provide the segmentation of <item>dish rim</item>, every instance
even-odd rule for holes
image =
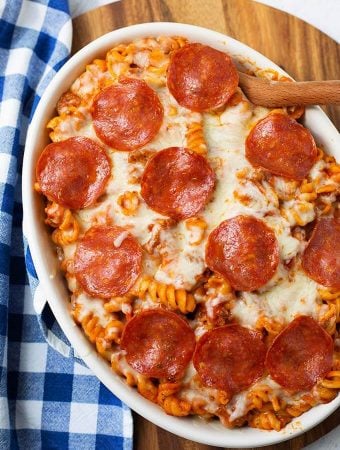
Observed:
[[[163,22],[154,22],[134,25],[114,30],[89,43],[69,59],[55,76],[45,91],[38,105],[28,130],[24,154],[22,184],[23,196],[23,226],[40,284],[57,321],[75,350],[104,385],[115,395],[132,409],[155,424],[179,436],[204,444],[222,447],[245,448],[275,444],[298,436],[321,422],[340,406],[340,394],[330,403],[317,406],[295,419],[280,432],[261,430],[248,427],[229,429],[214,421],[209,423],[197,417],[180,418],[167,415],[161,408],[142,397],[135,389],[127,386],[121,378],[111,370],[107,362],[102,359],[74,321],[70,314],[69,294],[65,285],[64,278],[60,271],[52,242],[45,226],[41,196],[33,191],[36,160],[43,147],[48,141],[48,134],[46,128],[46,119],[51,117],[60,95],[68,89],[75,78],[83,72],[86,64],[104,53],[116,43],[133,40],[141,37],[165,35],[170,36],[178,35],[187,37],[189,40],[203,43],[228,52],[235,58],[240,57],[255,63],[258,67],[275,70],[284,75],[289,75],[278,66],[263,55],[242,43],[221,33],[197,26],[179,23]],[[336,129],[324,112],[318,107],[311,107],[306,110],[305,121],[318,142],[326,147],[328,152],[340,158],[340,137]]]

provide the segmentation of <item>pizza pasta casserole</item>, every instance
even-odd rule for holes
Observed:
[[[169,414],[180,416],[195,414],[207,419],[219,418],[226,427],[248,426],[278,431],[294,418],[317,404],[331,401],[340,390],[340,223],[337,199],[339,193],[340,167],[323,149],[318,148],[310,131],[297,121],[303,112],[301,108],[283,108],[271,110],[251,104],[238,86],[238,72],[230,56],[213,48],[178,37],[156,37],[118,45],[107,52],[106,59],[95,59],[61,97],[57,105],[57,116],[49,121],[51,143],[43,150],[37,163],[35,189],[46,197],[46,217],[69,288],[74,319],[112,369],[149,400],[157,403]],[[274,71],[261,71],[262,76],[277,77]]]

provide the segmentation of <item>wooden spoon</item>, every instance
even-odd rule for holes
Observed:
[[[239,71],[239,84],[243,91],[250,101],[256,105],[273,108],[284,106],[340,104],[340,80],[320,81],[288,82],[273,81],[248,75]]]

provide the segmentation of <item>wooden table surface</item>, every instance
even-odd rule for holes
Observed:
[[[105,6],[89,12],[73,20],[73,53],[94,39],[117,28],[138,23],[160,21],[181,22],[206,27],[224,33],[241,41],[259,51],[278,64],[297,80],[309,80],[340,79],[340,46],[329,37],[299,19],[282,12],[249,0],[121,0],[120,2]],[[178,437],[157,427],[134,413],[134,450],[212,450],[217,448],[192,442]],[[299,450],[327,433],[340,423],[340,409],[321,424],[303,435],[284,443],[267,447],[268,450]],[[340,107],[329,107],[325,110],[335,125],[340,129]]]

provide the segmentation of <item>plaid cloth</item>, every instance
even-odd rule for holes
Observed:
[[[0,449],[100,449],[129,450],[132,446],[132,421],[130,411],[95,378],[87,367],[75,358],[68,342],[57,324],[41,292],[29,252],[26,248],[26,263],[34,298],[34,303],[26,274],[22,228],[21,171],[25,137],[29,119],[47,84],[69,56],[71,39],[71,23],[66,0],[9,0],[5,3],[0,0],[0,218]]]

